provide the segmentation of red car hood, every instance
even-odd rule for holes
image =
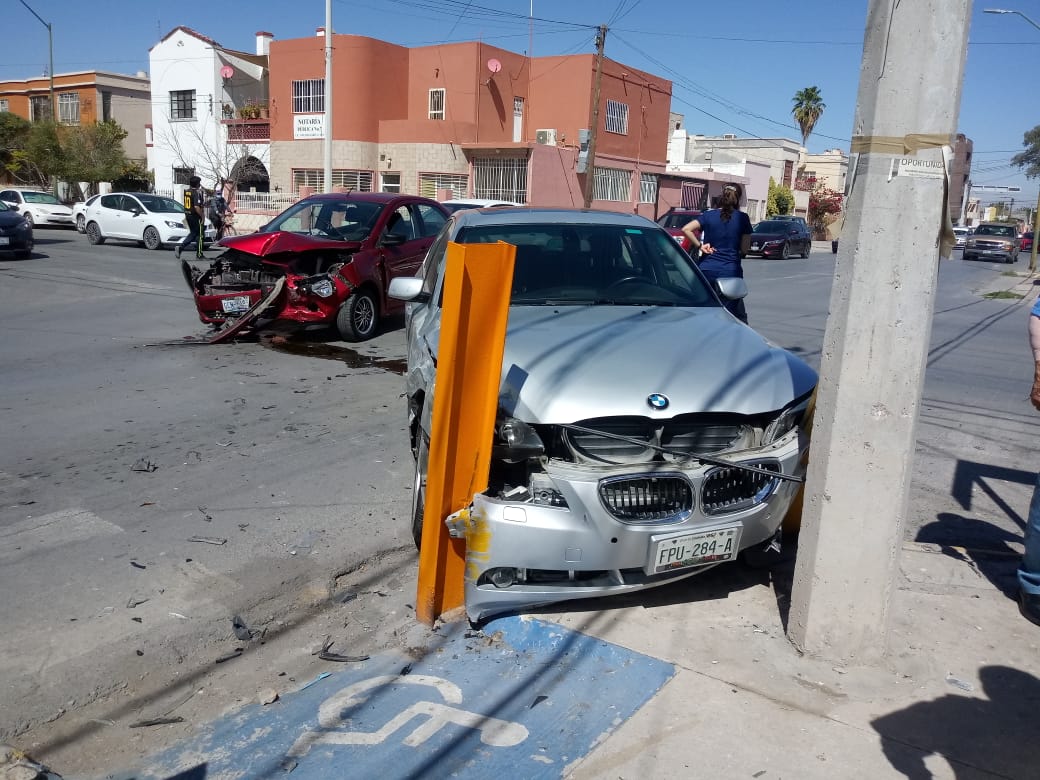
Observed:
[[[254,233],[241,236],[225,237],[218,243],[221,246],[256,256],[261,257],[285,253],[294,253],[328,249],[344,252],[357,251],[361,246],[361,242],[348,242],[282,231],[266,233]]]

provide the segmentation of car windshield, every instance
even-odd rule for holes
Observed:
[[[774,220],[768,220],[757,223],[753,228],[753,232],[758,233],[786,233],[790,228],[790,222]]]
[[[463,228],[455,239],[458,243],[509,243],[517,246],[511,300],[513,305],[590,305],[595,304],[685,306],[720,306],[719,302],[687,256],[667,233],[656,227],[592,224],[516,224]]]
[[[174,213],[183,214],[184,210],[183,205],[170,198],[153,195],[138,195],[136,197],[140,202],[144,208],[150,212],[165,213]]]
[[[1017,235],[1015,228],[1011,226],[995,225],[983,225],[975,230],[975,236],[997,236],[1015,238]]]
[[[25,202],[29,203],[53,205],[63,205],[55,196],[49,193],[35,192],[22,192]]]
[[[685,213],[674,213],[667,214],[658,221],[662,227],[670,229],[680,229],[698,216],[697,214]]]
[[[261,232],[284,231],[343,241],[362,241],[371,233],[383,209],[383,203],[355,200],[322,200],[300,201],[273,220]]]

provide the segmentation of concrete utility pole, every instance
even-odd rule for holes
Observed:
[[[326,18],[324,34],[325,50],[324,117],[324,134],[323,149],[324,171],[324,192],[328,193],[333,191],[332,176],[332,108],[333,104],[332,75],[333,52],[332,45],[332,0],[326,0]]]
[[[931,326],[944,195],[941,145],[952,146],[959,110],[971,0],[921,0],[912,3],[870,0],[852,146],[852,185],[838,258],[824,343],[806,493],[788,625],[790,639],[807,653],[833,659],[876,660],[885,653],[888,619],[908,505],[917,421]]]
[[[590,125],[590,132],[584,193],[584,208],[590,208],[593,198],[596,147],[599,128],[599,121],[602,73],[605,40],[608,29],[606,25],[599,25],[596,41],[596,67]]]

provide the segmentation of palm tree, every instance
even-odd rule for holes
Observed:
[[[802,145],[805,146],[808,138],[821,115],[826,107],[822,100],[819,88],[815,85],[798,91],[793,98],[794,106],[791,113],[802,131]]]

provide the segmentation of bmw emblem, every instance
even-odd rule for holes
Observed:
[[[647,398],[647,402],[650,407],[656,410],[662,410],[667,408],[670,402],[667,396],[659,393],[652,393]]]

